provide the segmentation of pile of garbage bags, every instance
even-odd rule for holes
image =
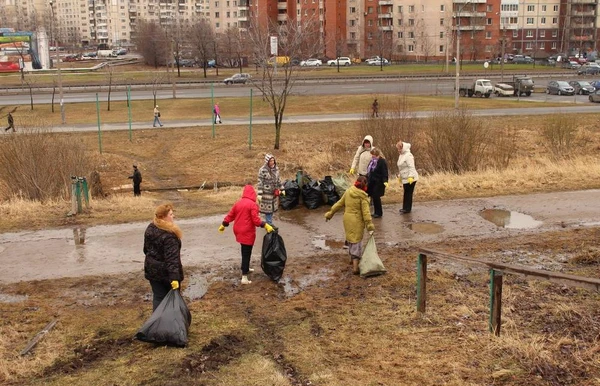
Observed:
[[[285,196],[280,196],[280,205],[283,210],[289,210],[293,209],[299,205],[301,198],[303,204],[309,209],[315,209],[323,205],[332,205],[336,203],[347,189],[352,185],[343,175],[334,179],[332,176],[326,176],[321,180],[314,180],[308,175],[304,175],[302,179],[302,186],[300,186],[296,180],[287,180],[284,182]]]

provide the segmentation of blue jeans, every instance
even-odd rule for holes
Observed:
[[[154,118],[153,127],[156,127],[157,122],[160,125],[158,126],[163,126],[158,116],[155,116]]]
[[[265,222],[269,224],[269,225],[273,225],[273,213],[266,213],[265,216]]]

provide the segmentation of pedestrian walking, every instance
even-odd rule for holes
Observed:
[[[163,125],[160,120],[161,114],[158,108],[160,107],[157,104],[154,109],[154,118],[153,127],[156,127],[156,124],[160,125],[160,127],[163,127]]]
[[[346,241],[348,245],[349,256],[353,266],[353,274],[359,274],[359,264],[362,253],[362,241],[365,228],[372,235],[375,229],[370,212],[367,192],[367,178],[363,176],[359,176],[355,182],[332,207],[325,215],[326,221],[329,221],[337,211],[344,208],[343,222]]]
[[[257,186],[258,194],[258,200],[260,212],[265,215],[265,220],[269,225],[273,226],[273,214],[278,210],[280,194],[285,196],[285,191],[283,185],[280,180],[279,171],[275,157],[271,154],[266,154],[264,158],[265,162],[258,172],[258,182]]]
[[[218,229],[219,233],[224,233],[226,227],[232,222],[234,223],[233,230],[236,240],[241,246],[241,267],[242,273],[241,284],[252,284],[247,275],[255,270],[250,267],[250,263],[253,246],[256,238],[256,227],[264,227],[267,233],[272,232],[274,228],[259,217],[259,210],[256,201],[257,197],[255,189],[252,185],[246,185],[243,190],[241,199],[236,202],[226,216]]]
[[[371,160],[371,156],[370,152],[373,147],[373,139],[371,135],[366,135],[363,140],[362,144],[358,147],[354,157],[352,163],[349,173],[353,176],[357,172],[359,176],[367,176],[367,168]]]
[[[150,283],[153,294],[153,311],[156,309],[171,289],[178,290],[184,277],[180,254],[181,248],[182,231],[174,222],[173,205],[169,203],[158,206],[155,211],[155,215],[153,220],[146,229],[144,236],[144,244],[143,251],[145,255],[144,270],[145,277]]]
[[[372,117],[378,117],[378,108],[379,106],[377,98],[375,98],[372,104]]]
[[[215,125],[217,123],[221,124],[222,122],[220,112],[220,108],[217,102],[214,106],[213,109],[214,117],[214,121]]]
[[[367,187],[368,186],[367,192],[372,201],[374,212],[371,218],[381,218],[383,214],[381,197],[385,196],[385,190],[388,185],[388,167],[385,158],[381,157],[379,149],[372,149],[370,152],[372,158],[368,167]]]
[[[14,125],[14,119],[11,113],[9,112],[7,116],[8,125],[9,126],[5,128],[5,131],[12,129],[12,132],[14,132],[16,131]]]
[[[127,178],[134,180],[133,181],[133,188],[134,196],[141,196],[141,187],[140,187],[142,180],[142,175],[138,168],[136,164],[134,164],[133,167],[133,174]]]
[[[397,163],[398,169],[399,171],[398,180],[403,186],[403,206],[400,210],[401,214],[411,213],[413,195],[416,184],[418,180],[418,174],[415,167],[414,157],[410,150],[412,144],[400,141],[396,145],[399,153],[399,157]]]

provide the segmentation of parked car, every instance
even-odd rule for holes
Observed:
[[[548,94],[565,95],[574,95],[574,87],[570,86],[568,82],[564,81],[549,81],[546,90],[547,95]]]
[[[578,62],[572,61],[567,61],[569,62],[564,62],[563,67],[563,68],[568,69],[573,69],[575,70],[580,68],[581,66]]]
[[[366,59],[365,62],[369,65],[371,65],[372,62],[381,62],[381,60],[382,58],[384,62],[387,62],[387,60],[378,56],[373,56],[373,57]]]
[[[575,94],[583,95],[587,95],[592,93],[595,92],[595,88],[590,83],[586,81],[581,81],[575,80],[569,82],[569,86],[570,84],[574,89]]]
[[[224,81],[223,81],[226,85],[233,84],[245,84],[251,77],[251,75],[247,73],[237,73],[232,76],[228,78],[224,79]]]
[[[595,80],[597,81],[589,81],[590,85],[594,87],[596,91],[600,89],[600,80]]]
[[[514,55],[512,61],[512,63],[519,64],[530,64],[534,63],[534,59],[529,56],[519,55]]]
[[[589,100],[590,102],[599,103],[600,101],[600,90],[597,90],[589,95]]]
[[[128,52],[126,48],[119,48],[112,51],[117,55],[126,55]]]
[[[309,58],[311,59],[304,60],[300,62],[300,66],[317,67],[321,66],[322,65],[322,61],[319,59],[313,58]]]
[[[72,54],[65,56],[62,60],[65,62],[72,62],[81,60],[81,57],[78,55],[80,54]]]
[[[372,66],[378,66],[385,65],[389,65],[389,61],[387,59],[383,58],[378,58],[378,59],[370,61],[368,64]]]
[[[509,96],[509,97],[514,95],[514,87],[511,85],[504,83],[497,83],[494,87],[494,94],[499,97],[500,96]]]
[[[87,52],[89,53],[85,53],[82,55],[82,59],[93,59],[97,58],[97,53],[95,52]]]
[[[577,69],[577,74],[580,75],[596,75],[600,73],[600,65],[594,62],[584,63],[580,68]]]
[[[193,67],[197,64],[196,63],[194,59],[180,59],[179,62],[179,66],[182,67]]]
[[[330,59],[327,63],[328,66],[338,66],[336,65],[343,66],[350,66],[351,64],[351,59],[348,57],[338,57],[338,58],[331,60]]]

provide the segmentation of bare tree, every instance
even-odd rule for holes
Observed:
[[[243,72],[243,57],[245,53],[242,36],[239,28],[232,27],[227,29],[224,33],[219,35],[221,51],[221,62],[225,64],[228,67],[239,67],[240,72]]]
[[[152,86],[153,102],[153,106],[157,106],[157,93],[165,79],[165,76],[163,72],[153,72],[152,75]]]
[[[213,43],[216,37],[214,31],[208,21],[202,18],[198,20],[192,25],[190,27],[188,36],[190,40],[190,44],[193,52],[196,58],[196,61],[202,65],[205,79],[207,76],[207,71],[208,63],[215,55],[214,51],[215,47]]]
[[[188,28],[181,16],[178,16],[173,19],[171,24],[167,28],[168,36],[170,41],[167,43],[171,45],[172,49],[171,49],[174,60],[174,62],[177,67],[177,77],[181,77],[180,67],[181,67],[180,61],[184,55],[184,49],[187,45],[187,32]]]
[[[136,33],[136,45],[144,60],[145,64],[152,65],[156,68],[160,65],[165,63],[168,56],[169,47],[165,39],[165,33],[162,27],[154,21],[139,20],[139,24]]]
[[[114,71],[112,65],[108,65],[103,68],[106,70],[107,81],[108,83],[107,104],[107,111],[110,111],[111,103],[111,97],[112,87],[114,76]]]
[[[269,60],[271,54],[270,37],[275,35],[278,39],[278,55],[291,58],[304,56],[308,53],[312,53],[318,48],[309,46],[309,41],[315,41],[314,37],[319,25],[311,20],[306,22],[300,26],[296,23],[278,25],[272,24],[268,27],[254,26],[250,28],[248,36],[253,50],[254,61],[259,64],[259,74],[252,84],[261,91],[264,98],[270,105],[274,116],[275,134],[274,148],[279,149],[280,145],[282,120],[288,97],[292,91],[296,78],[296,67],[289,63],[280,67],[277,66],[277,60]]]

